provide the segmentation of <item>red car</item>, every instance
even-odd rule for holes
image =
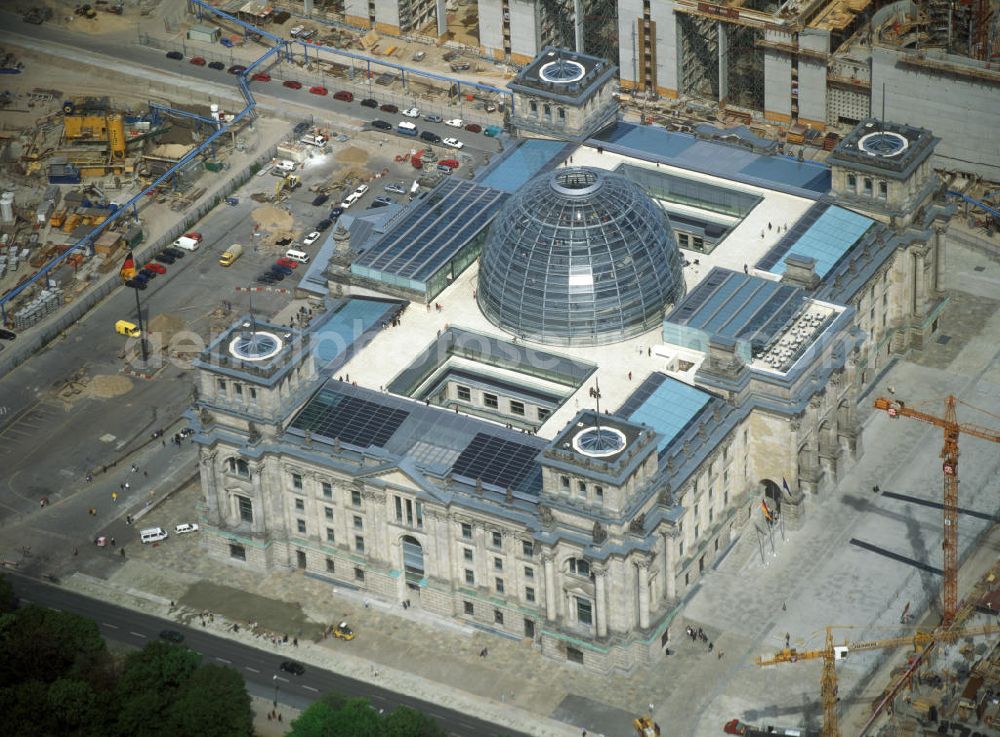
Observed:
[[[451,159],[446,159],[438,162],[439,166],[445,166],[452,169],[456,169],[459,168],[459,161]]]
[[[322,86],[316,86],[310,87],[309,92],[313,94],[318,95],[325,96],[328,92],[326,88]]]
[[[474,133],[478,133],[482,132],[482,127],[478,124],[470,123],[464,126],[467,131]]]
[[[340,101],[351,102],[353,101],[353,94],[348,91],[341,90],[333,94],[334,99],[336,99]]]
[[[277,260],[276,263],[277,265],[282,266],[286,268],[293,269],[297,268],[298,262],[288,258],[282,257]]]
[[[150,262],[145,264],[142,268],[154,273],[162,275],[166,273],[167,271],[166,267],[159,263],[154,262]]]
[[[259,72],[253,74],[251,78],[253,81],[266,82],[270,81],[271,77],[268,73],[264,72]]]
[[[190,63],[197,66],[206,66],[206,60],[204,57],[196,56],[190,59]]]
[[[183,237],[192,239],[200,243],[203,239],[202,233],[197,232],[189,232],[185,233]]]
[[[287,80],[283,82],[283,86],[288,88],[297,90],[303,87],[302,83],[297,81],[291,80]]]

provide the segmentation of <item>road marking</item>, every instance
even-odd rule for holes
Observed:
[[[114,629],[119,629],[118,625],[114,625],[109,623],[102,623],[102,627],[103,626]]]
[[[132,631],[129,633],[135,636],[140,637],[147,640],[147,636],[144,634]]]
[[[256,669],[249,666],[245,666],[245,669],[252,672],[256,673],[260,673],[260,671]]]
[[[275,681],[276,680],[279,680],[283,682],[287,683],[289,682],[288,679],[284,678],[280,676],[274,676]]]
[[[217,656],[215,656],[215,659],[219,661],[227,664],[231,664],[231,661]]]
[[[318,693],[318,689],[315,688],[307,685],[303,685],[302,687],[307,690]]]

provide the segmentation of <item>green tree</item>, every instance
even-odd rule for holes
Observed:
[[[0,576],[0,614],[14,612],[17,602],[17,598],[9,581],[6,577]]]
[[[94,621],[72,613],[56,611],[30,604],[14,613],[0,615],[0,687],[34,680],[50,683],[67,674],[84,673],[103,666],[107,660],[107,649]]]
[[[382,733],[384,737],[445,737],[445,732],[433,718],[412,708],[403,706],[397,708],[385,717],[383,721]]]
[[[315,702],[302,713],[292,724],[288,737],[381,737],[381,718],[365,698],[346,698],[340,701],[339,707],[332,706],[326,701],[322,700]]]
[[[204,734],[214,737],[247,737],[253,734],[253,715],[250,698],[242,676],[232,668],[208,664],[200,667],[182,688],[170,712],[170,719],[174,733],[184,735]]]
[[[195,652],[159,641],[148,643],[144,650],[128,654],[115,691],[118,708],[118,732],[124,736],[133,737],[164,737],[164,724],[169,721],[173,705],[182,689],[190,680],[200,665],[201,656]]]

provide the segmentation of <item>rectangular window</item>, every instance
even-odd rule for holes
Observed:
[[[364,537],[360,535],[355,535],[355,551],[359,553],[365,553],[365,546]]]
[[[524,621],[524,633],[525,637],[533,639],[535,636],[535,624],[533,620],[525,618]]]
[[[522,554],[526,557],[533,557],[534,553],[534,545],[532,541],[522,541]]]
[[[461,523],[461,535],[463,539],[472,539],[472,528],[471,524],[467,523]]]
[[[498,548],[502,547],[502,533],[498,531],[492,531],[491,538],[492,546]]]
[[[242,545],[234,544],[230,544],[229,549],[231,557],[238,560],[246,561],[246,548]]]
[[[328,527],[326,529],[326,540],[328,543],[335,544],[335,532],[334,528]]]
[[[525,416],[525,406],[523,402],[511,400],[510,403],[510,410],[511,414],[521,416]]]
[[[333,494],[333,488],[331,484],[327,482],[322,482],[322,493],[325,498],[332,498]]]
[[[252,400],[256,400],[257,396],[257,392],[255,388],[251,387],[250,389],[249,387],[249,395],[251,399]]]
[[[365,581],[365,573],[363,569],[359,567],[354,567],[354,576],[355,580],[360,581]]]
[[[471,401],[471,391],[469,387],[461,386],[457,386],[457,398],[461,401]]]
[[[220,378],[221,379],[217,379],[217,386],[219,390],[224,391],[226,390],[226,382],[225,380]]]
[[[394,496],[395,512],[396,521],[401,522],[403,518],[402,505],[402,499],[398,496]]]
[[[464,560],[469,561],[473,561],[474,557],[473,549],[466,547],[463,550],[463,556]]]
[[[499,405],[498,399],[497,395],[490,394],[488,393],[484,393],[483,396],[484,405],[488,408],[493,409],[498,409]]]
[[[537,417],[539,421],[545,421],[551,414],[551,410],[544,408],[537,408]]]
[[[709,511],[709,520],[710,524],[713,521],[714,517],[714,510],[710,508]]]
[[[728,491],[724,491],[724,505],[728,505]]]
[[[474,604],[469,601],[463,601],[464,612],[466,615],[473,616],[474,614]]]
[[[356,529],[363,529],[363,518],[357,515],[353,515],[353,527]]]
[[[873,192],[873,180],[870,178],[864,178],[863,182],[864,188],[864,194],[868,196],[872,196]]]
[[[298,511],[304,511],[305,506],[304,499],[300,498],[295,498],[295,509]]]
[[[884,181],[879,181],[878,186],[878,197],[881,199],[887,199],[887,183]]]
[[[534,603],[536,599],[535,596],[535,592],[534,588],[530,587],[525,587],[525,600],[530,603]]]
[[[587,493],[587,487],[585,482],[578,480],[577,485],[578,495],[582,497],[586,497]]]
[[[300,491],[303,487],[302,479],[302,475],[298,473],[291,473],[292,484],[293,488]]]
[[[578,597],[575,596],[577,616],[577,621],[582,625],[591,626],[593,621],[592,604],[590,600]]]
[[[334,508],[327,506],[324,508],[325,518],[332,521],[334,518]]]
[[[495,586],[496,592],[501,594],[504,593],[504,580],[501,578],[495,578]]]
[[[241,397],[243,393],[242,390],[242,385],[239,383],[234,383],[234,391],[236,396]]]
[[[501,625],[505,624],[504,623],[504,616],[502,611],[498,609],[494,609],[494,623]]]
[[[699,536],[699,526],[697,523],[694,528],[694,539],[697,540]]]
[[[502,571],[503,569],[503,559],[499,557],[494,557],[493,561],[495,570]]]
[[[852,174],[847,174],[847,184],[850,189],[856,190],[857,185],[857,180],[856,175]]]
[[[362,502],[361,492],[357,490],[352,490],[351,495],[351,502],[354,507],[360,507]]]
[[[253,504],[250,498],[243,496],[237,496],[239,514],[241,521],[252,523],[253,521]]]
[[[594,488],[595,498],[599,501],[603,501],[604,492],[602,486],[595,486]]]
[[[475,585],[475,575],[473,569],[464,569],[464,576],[466,584]]]
[[[297,529],[299,533],[306,534],[306,522],[302,519],[297,519]]]
[[[330,573],[335,573],[335,561],[331,558],[328,557],[325,559],[326,571]]]
[[[684,543],[685,542],[681,541],[678,546],[678,557],[683,560],[684,554]]]
[[[523,570],[524,571],[524,575],[526,579],[534,579],[534,571],[533,567],[529,566],[525,566]]]
[[[560,476],[560,484],[562,489],[568,491],[570,488],[570,480],[568,476],[562,475],[564,476]]]

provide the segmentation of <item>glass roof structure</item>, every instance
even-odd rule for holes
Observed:
[[[448,265],[491,221],[508,195],[495,189],[453,177],[447,179],[425,196],[416,201],[398,218],[389,223],[385,233],[371,244],[351,266],[352,273],[390,284],[426,292],[426,285],[437,272]]]
[[[662,453],[679,434],[694,420],[713,397],[708,393],[670,377],[663,373],[655,372],[649,376],[629,398],[616,414],[627,418],[632,422],[649,426],[662,436],[658,441],[658,451]]]
[[[783,274],[785,270],[784,258],[789,254],[816,259],[816,275],[821,278],[858,242],[875,221],[862,215],[828,203],[817,203],[806,212],[756,266],[776,274]]]
[[[334,313],[314,334],[312,342],[318,365],[323,366],[346,352],[366,332],[393,312],[399,309],[399,303],[374,299],[352,298],[345,301]]]
[[[573,146],[564,142],[540,139],[529,139],[521,142],[513,151],[494,166],[478,181],[482,184],[513,194],[530,179],[551,163],[565,149],[571,150]]]
[[[783,328],[805,305],[806,294],[798,287],[716,267],[666,317],[664,323],[664,341],[707,353],[709,340],[713,336],[723,336],[736,340],[738,352],[748,364],[755,350],[762,348],[773,340]]]
[[[685,293],[681,260],[667,215],[635,184],[622,176],[602,170],[578,167],[562,169],[536,177],[508,201],[490,229],[481,257],[477,301],[488,320],[519,337],[548,344],[587,345],[615,343],[659,326],[665,308]]]

